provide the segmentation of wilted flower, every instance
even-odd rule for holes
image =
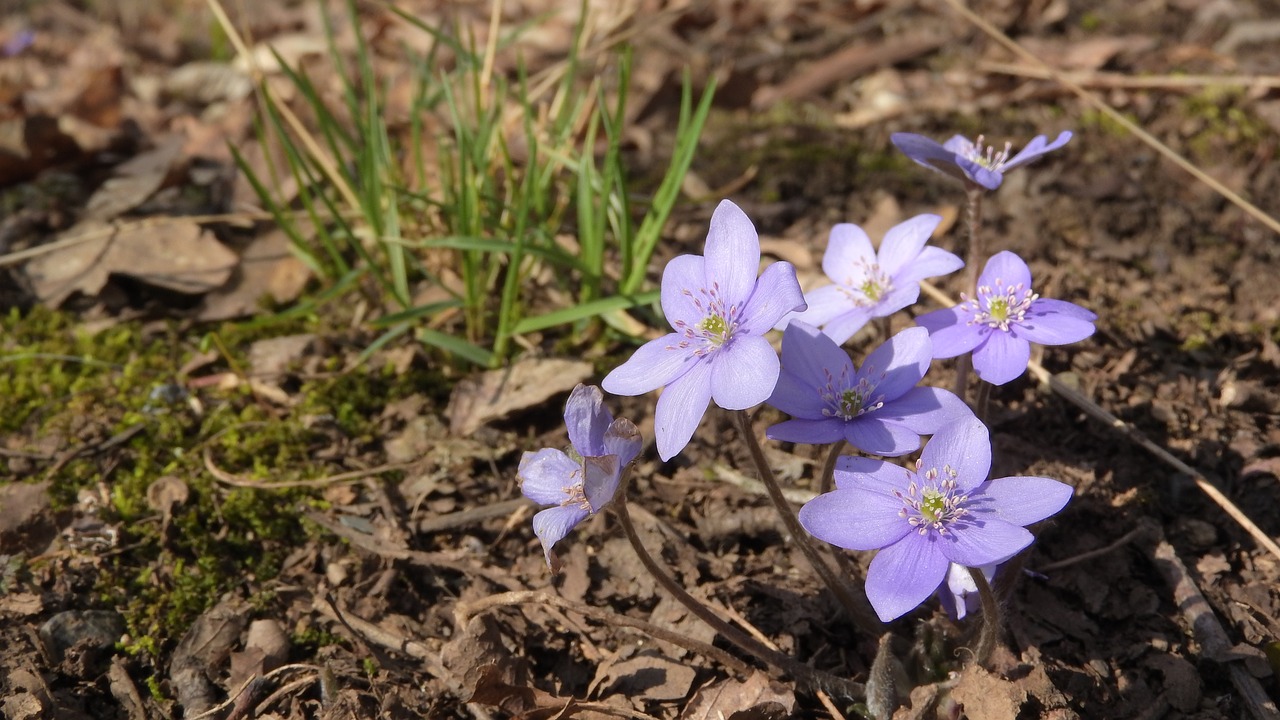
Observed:
[[[941,427],[973,414],[965,403],[945,389],[917,386],[932,363],[933,345],[924,328],[911,328],[898,333],[868,355],[861,368],[855,368],[849,356],[832,339],[804,322],[792,322],[784,333],[782,345],[782,367],[778,383],[767,403],[795,418],[769,427],[766,433],[770,439],[811,444],[829,444],[843,439],[864,452],[889,456],[903,455],[918,449],[921,435],[933,434]]]
[[[1032,161],[1045,154],[1066,144],[1072,137],[1071,131],[1063,131],[1052,143],[1048,143],[1045,135],[1038,135],[1017,154],[1010,157],[1011,143],[1006,143],[1002,151],[996,152],[995,146],[984,146],[982,135],[973,142],[960,135],[954,136],[943,144],[921,135],[910,133],[893,133],[890,140],[916,163],[970,183],[975,183],[989,190],[995,190],[1001,185],[1004,172]]]
[[[954,357],[972,351],[973,368],[982,380],[999,386],[1015,379],[1024,372],[1030,357],[1030,344],[1059,345],[1079,341],[1092,335],[1097,315],[1078,305],[1065,301],[1042,298],[1031,289],[1031,276],[1027,264],[1013,252],[1003,251],[991,257],[978,280],[976,296],[972,299],[962,294],[962,302],[955,307],[934,311],[916,318],[918,324],[928,329],[933,340],[935,358]]]
[[[710,400],[726,410],[742,410],[767,400],[778,379],[779,359],[764,335],[787,313],[806,307],[792,264],[785,262],[772,263],[757,279],[760,256],[759,240],[753,224],[738,206],[725,199],[712,215],[704,256],[683,255],[673,258],[664,269],[661,292],[662,308],[675,331],[640,347],[629,360],[608,374],[601,385],[610,393],[635,396],[665,386],[655,411],[655,437],[659,455],[666,461],[683,450],[695,431]]]
[[[823,271],[833,283],[805,293],[806,311],[785,317],[782,325],[797,319],[819,327],[838,344],[843,344],[871,319],[890,315],[916,302],[920,293],[919,280],[947,274],[964,266],[964,262],[954,254],[925,244],[942,219],[939,215],[923,214],[896,225],[886,233],[877,254],[864,230],[853,224],[838,224],[832,229],[823,261]]]
[[[925,446],[914,472],[888,462],[862,457],[840,457],[835,473],[836,490],[821,495],[803,506],[798,517],[813,536],[848,550],[879,550],[867,571],[866,595],[880,618],[886,623],[907,613],[937,591],[946,578],[951,564],[977,568],[1005,561],[1027,547],[1034,538],[1024,527],[1058,512],[1069,500],[1073,488],[1049,478],[1026,476],[985,480],[991,463],[990,441],[986,427],[972,416],[940,429]]]
[[[642,442],[639,431],[631,421],[624,419],[615,420],[603,404],[603,395],[599,387],[579,384],[572,392],[566,404],[564,415],[573,455],[554,449],[524,452],[518,470],[523,495],[540,504],[555,506],[538,512],[533,519],[533,529],[543,545],[548,565],[554,569],[559,565],[552,547],[580,522],[599,511],[612,500],[619,486],[622,471],[640,451]]]

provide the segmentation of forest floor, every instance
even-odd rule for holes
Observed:
[[[700,718],[857,717],[859,700],[822,695],[763,668],[746,674],[617,622],[573,610],[581,604],[714,643],[715,635],[656,586],[607,512],[586,522],[561,544],[562,573],[548,571],[515,476],[522,451],[567,445],[560,413],[574,382],[596,382],[632,350],[617,338],[571,348],[552,330],[526,337],[528,362],[490,376],[405,337],[356,362],[378,335],[368,303],[330,300],[267,222],[226,220],[256,203],[227,146],[260,163],[252,85],[203,2],[28,4],[0,18],[0,299],[4,305],[0,413],[0,714],[13,719],[548,717]],[[816,283],[830,226],[854,221],[878,239],[889,226],[924,211],[943,215],[940,245],[962,247],[962,188],[898,155],[888,136],[902,130],[944,139],[957,133],[1020,146],[1037,134],[1075,133],[1069,145],[1010,175],[983,205],[988,245],[1026,257],[1040,294],[1083,304],[1101,317],[1092,339],[1043,352],[1045,368],[1208,479],[1268,537],[1280,537],[1280,240],[1273,231],[941,2],[644,0],[598,11],[634,49],[626,157],[642,190],[666,167],[685,69],[698,89],[719,81],[711,117],[650,275],[675,254],[700,252],[716,201],[731,196],[757,225],[766,257],[794,262],[806,289]],[[909,678],[897,717],[1274,718],[1280,635],[1280,561],[1187,475],[1028,376],[993,391],[994,475],[1052,476],[1076,488],[1068,508],[1043,525],[1006,602],[1007,628],[988,671],[963,667],[974,624],[949,620],[934,600],[885,628]],[[1231,189],[1280,216],[1280,26],[1264,0],[979,1],[978,14]],[[652,449],[653,397],[607,398],[614,415],[635,419],[649,442],[632,472],[631,505],[643,539],[696,594],[785,653],[826,672],[865,682],[880,639],[857,632],[777,521],[728,418],[712,410],[684,453],[663,463]],[[404,83],[403,50],[426,40],[378,3],[360,3],[356,25],[338,3],[226,3],[247,38],[310,70],[334,94],[321,13],[329,13],[338,45],[366,37],[392,90]],[[501,28],[524,28],[494,68],[514,78],[517,55],[536,73],[568,54],[578,3],[506,0]],[[409,0],[405,12],[484,42],[491,5]],[[793,492],[812,496],[823,459],[820,447],[770,443],[767,454]],[[527,592],[468,617],[458,610],[504,593]],[[497,388],[515,395],[501,411],[475,408]],[[855,358],[882,340],[872,329],[851,341]],[[758,432],[782,415],[766,407],[754,418]],[[124,227],[130,243],[96,244]],[[950,362],[926,380],[949,383]],[[959,277],[938,284],[955,296]]]

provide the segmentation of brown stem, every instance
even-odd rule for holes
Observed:
[[[985,249],[980,230],[982,211],[982,199],[985,188],[969,181],[966,185],[966,225],[968,237],[965,281],[962,294],[962,302],[966,295],[970,298],[976,298],[977,282],[980,272],[980,265],[984,260]],[[954,388],[955,394],[962,399],[967,399],[967,390],[972,363],[970,354],[965,354],[958,359],[956,367],[956,376]]]
[[[786,499],[755,435],[749,418],[745,410],[733,411],[738,424],[740,434],[747,445],[769,497],[788,531],[822,580],[833,593],[857,626],[865,632],[873,634],[882,632],[882,625],[872,613],[864,596],[857,599],[851,587],[835,574],[821,556]]]
[[[839,440],[832,445],[824,464],[818,490],[819,494],[830,492],[834,484],[834,470],[838,460],[840,452],[846,443],[846,440]]]
[[[865,692],[862,684],[840,678],[818,671],[764,645],[726,622],[710,608],[691,595],[660,566],[647,551],[640,539],[631,520],[626,499],[626,480],[615,496],[612,507],[626,536],[644,567],[662,587],[687,609],[731,643],[775,669],[809,686],[846,697],[861,698]]]
[[[977,587],[981,604],[983,616],[983,624],[974,653],[973,663],[984,668],[995,647],[1000,631],[1001,623],[999,605],[990,585],[980,568],[967,568]]]
[[[468,619],[490,608],[501,606],[527,604],[539,604],[555,606],[587,617],[607,625],[619,625],[635,628],[653,637],[679,646],[712,659],[736,673],[744,676],[750,673],[750,667],[725,651],[710,645],[650,623],[589,605],[572,601],[549,593],[536,591],[514,591],[497,594],[468,603],[459,603],[454,610],[458,627],[463,627]]]
[[[990,400],[992,385],[987,382],[979,381],[977,385],[976,397],[974,403],[974,412],[978,419],[985,425],[989,425],[988,422],[990,410]]]

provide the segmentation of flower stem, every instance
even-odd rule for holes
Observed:
[[[865,597],[857,597],[851,587],[835,574],[821,556],[813,543],[809,534],[803,527],[786,499],[773,473],[756,436],[746,411],[739,410],[732,413],[737,421],[740,434],[747,445],[767,492],[786,528],[822,580],[837,598],[857,627],[868,633],[879,633],[882,627],[873,614]]]
[[[973,662],[980,666],[985,666],[996,644],[1000,631],[1001,622],[999,604],[991,587],[981,569],[975,568],[967,568],[978,590],[983,616],[983,624],[974,653]]]
[[[965,280],[963,292],[972,298],[977,298],[977,282],[980,271],[980,266],[985,260],[985,247],[980,230],[982,213],[982,200],[985,188],[969,181],[966,185],[966,224],[968,237]],[[969,375],[972,366],[971,355],[967,354],[959,358],[956,368],[955,394],[962,399],[966,399]]]
[[[833,443],[824,464],[821,477],[820,476],[819,494],[830,492],[834,484],[834,470],[838,460],[841,450],[845,447],[846,441],[842,439]]]
[[[709,607],[691,595],[662,568],[647,551],[640,539],[630,517],[626,498],[627,482],[624,478],[623,485],[615,496],[612,507],[626,536],[644,567],[661,586],[688,610],[711,627],[729,642],[773,668],[810,687],[846,697],[859,698],[864,696],[865,690],[862,684],[840,678],[814,669],[788,656],[773,650],[726,622]]]
[[[990,407],[990,399],[992,386],[989,382],[979,381],[977,385],[976,397],[974,403],[974,410],[975,414],[982,423],[989,426],[988,422]]]

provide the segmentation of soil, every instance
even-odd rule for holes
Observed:
[[[9,718],[100,718],[223,717],[826,717],[870,712],[861,698],[830,697],[741,655],[673,601],[642,568],[613,516],[602,512],[560,544],[561,573],[550,573],[529,523],[535,508],[520,501],[516,469],[522,451],[567,445],[561,418],[565,393],[451,436],[445,404],[466,372],[420,348],[402,346],[401,380],[375,386],[366,435],[351,435],[341,422],[309,426],[309,459],[334,474],[404,462],[393,471],[293,493],[254,491],[259,503],[282,505],[297,528],[241,552],[275,558],[269,578],[250,571],[174,617],[181,631],[138,644],[138,618],[120,613],[122,588],[103,587],[123,566],[153,569],[155,587],[172,587],[186,571],[147,543],[173,541],[191,476],[160,486],[144,532],[122,522],[110,503],[115,466],[143,450],[99,426],[88,493],[59,490],[70,434],[48,439],[30,422],[7,441],[0,487],[0,713]],[[1280,248],[1276,234],[1054,82],[1028,76],[1030,69],[942,3],[817,2],[670,4],[655,26],[634,36],[637,69],[654,62],[629,150],[639,186],[659,171],[671,145],[682,52],[702,84],[713,73],[722,84],[693,172],[710,193],[678,205],[652,274],[672,255],[700,250],[715,199],[730,194],[757,224],[767,257],[794,261],[807,288],[821,273],[821,253],[833,222],[859,222],[876,238],[892,224],[923,211],[946,217],[945,247],[962,248],[960,185],[896,156],[887,136],[905,130],[943,139],[956,132],[1019,145],[1036,134],[1076,133],[1069,146],[1011,174],[983,205],[987,245],[1026,257],[1041,295],[1072,300],[1099,313],[1098,332],[1088,341],[1042,353],[1051,372],[1206,477],[1273,539],[1280,526]],[[1074,486],[1067,509],[1041,525],[1003,604],[1007,626],[987,670],[965,666],[978,621],[951,621],[934,600],[884,629],[907,677],[896,717],[1275,718],[1280,632],[1280,562],[1188,477],[1027,376],[992,392],[993,475],[1046,475]],[[1273,82],[1180,84],[1189,75],[1275,76],[1280,66],[1265,2],[989,2],[975,3],[983,16],[1054,66],[1074,71],[1108,103],[1273,217],[1280,213],[1280,97]],[[726,416],[712,409],[686,451],[664,464],[652,449],[653,397],[605,399],[614,415],[635,419],[649,442],[632,471],[631,508],[644,542],[693,593],[786,654],[829,674],[867,682],[882,639],[856,631],[753,485],[750,458]],[[279,391],[288,396],[358,353],[378,335],[315,320]],[[190,317],[198,297],[175,311],[159,292],[127,283],[69,303],[85,324]],[[501,593],[538,592],[662,627],[729,651],[752,669],[747,672],[614,621],[527,596],[468,615],[459,611]],[[53,56],[86,31],[66,17],[110,27],[128,21],[65,8],[66,15],[12,14],[0,32],[29,21],[40,32],[35,49]],[[825,449],[771,442],[768,456],[790,489],[812,495]],[[148,68],[176,65],[202,49],[179,41],[168,55],[127,37],[116,46]],[[186,321],[140,333],[178,335],[175,365],[189,361],[208,324]],[[38,246],[71,223],[49,211],[8,235]],[[594,382],[631,349],[621,338],[592,358]],[[86,188],[97,187],[106,159],[67,167]],[[883,339],[876,327],[850,341],[855,358]],[[30,293],[9,291],[16,318],[35,311]],[[187,387],[209,405],[229,400],[215,386]],[[199,522],[211,537],[235,531],[214,515]],[[782,416],[767,407],[753,417],[758,432]],[[927,381],[949,384],[953,366],[940,362]],[[147,129],[145,96],[125,104]],[[558,338],[548,333],[533,355],[554,352]],[[265,413],[305,421],[287,403]],[[512,23],[535,11],[532,4],[508,10]],[[860,574],[871,555],[848,554]],[[955,296],[959,277],[939,283]]]

